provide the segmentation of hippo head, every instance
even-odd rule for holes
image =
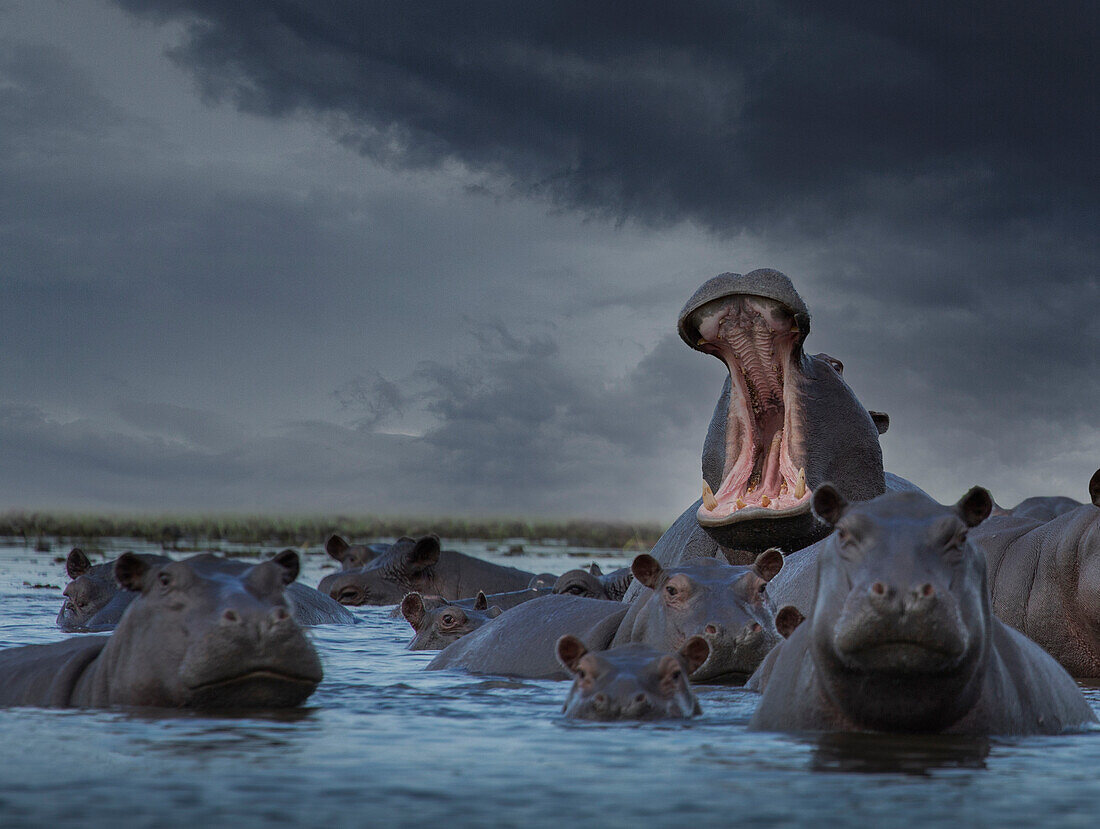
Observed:
[[[817,589],[809,624],[814,665],[832,702],[861,729],[929,731],[943,730],[971,708],[980,692],[983,661],[990,646],[992,612],[987,584],[985,556],[967,540],[967,530],[987,518],[993,503],[988,491],[975,486],[953,507],[942,506],[922,493],[892,492],[865,503],[849,504],[836,489],[826,483],[815,492],[812,505],[819,518],[836,529],[819,554]]]
[[[329,536],[324,546],[326,553],[341,564],[342,570],[349,570],[361,568],[379,556],[385,549],[385,545],[352,545],[339,535],[335,534]]]
[[[537,590],[542,590],[553,587],[559,577],[550,573],[539,573],[532,577],[527,585],[528,589]]]
[[[781,537],[793,550],[824,536],[828,530],[813,520],[810,505],[812,488],[829,479],[850,500],[870,499],[886,490],[879,436],[889,425],[885,414],[876,418],[863,407],[843,379],[841,362],[827,355],[808,356],[802,349],[811,324],[808,309],[785,274],[765,268],[745,274],[724,273],[704,283],[682,308],[678,323],[679,334],[690,347],[721,359],[729,375],[706,437],[703,453],[703,499],[696,515],[700,524],[721,546],[760,550]]]
[[[414,592],[405,596],[400,605],[401,613],[416,632],[408,646],[408,650],[439,650],[487,623],[501,614],[501,608],[495,606],[489,607],[484,593],[479,591],[472,608],[465,608],[447,603],[433,607],[426,603],[420,593]]]
[[[416,540],[406,537],[399,538],[386,552],[359,569],[332,574],[324,578],[318,588],[344,605],[398,605],[409,592],[432,593],[432,569],[439,559],[441,550],[438,536],[429,535]]]
[[[578,569],[567,571],[554,581],[552,592],[556,594],[565,594],[612,601],[621,601],[633,579],[633,575],[628,568],[605,575],[594,561],[588,569]]]
[[[573,677],[573,683],[562,709],[568,718],[597,720],[689,718],[702,712],[688,682],[688,676],[707,660],[710,650],[706,640],[698,636],[690,637],[677,652],[664,652],[643,644],[629,644],[599,652],[590,652],[582,642],[574,636],[566,635],[557,640],[556,650],[558,661]]]
[[[634,599],[640,604],[632,624],[631,641],[640,641],[662,649],[677,650],[693,635],[702,636],[710,647],[709,657],[691,675],[694,682],[744,682],[781,638],[775,620],[775,607],[766,590],[768,582],[778,574],[783,565],[783,554],[775,548],[762,552],[752,566],[734,566],[711,559],[692,560],[690,564],[664,569],[657,560],[647,554],[639,555],[632,564],[634,578],[653,592]]]
[[[92,617],[109,602],[117,591],[117,587],[107,574],[97,572],[84,552],[79,548],[72,548],[66,560],[66,571],[71,580],[63,592],[64,602],[57,618],[57,625],[66,630],[78,630],[84,628]]]
[[[235,574],[204,571],[184,561],[153,566],[130,552],[115,561],[114,574],[122,588],[137,593],[100,657],[113,665],[111,682],[122,691],[116,701],[122,704],[219,708],[285,707],[297,705],[310,696],[322,678],[322,665],[313,647],[293,618],[284,590],[299,574],[299,557],[294,551],[285,551],[274,558]]]

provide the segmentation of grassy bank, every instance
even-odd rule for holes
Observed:
[[[495,541],[518,539],[537,541],[552,539],[576,546],[648,550],[662,532],[658,525],[572,521],[554,521],[397,518],[362,516],[316,516],[282,517],[259,515],[120,515],[32,512],[0,513],[0,536],[19,537],[32,544],[58,538],[91,543],[99,538],[117,537],[137,538],[171,548],[199,547],[216,542],[263,546],[318,547],[334,531],[353,541],[432,533],[444,538]]]

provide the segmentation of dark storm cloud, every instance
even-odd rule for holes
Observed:
[[[794,2],[712,3],[423,3],[118,0],[124,8],[156,20],[181,19],[190,26],[174,57],[195,72],[205,96],[230,99],[244,110],[278,116],[302,111],[326,117],[340,139],[373,157],[398,164],[428,165],[451,159],[506,176],[523,192],[544,194],[601,213],[658,222],[694,219],[723,232],[744,226],[772,229],[778,220],[794,218],[803,231],[830,232],[840,219],[884,210],[909,223],[962,221],[979,226],[1094,207],[1098,159],[1095,152],[1098,15],[1090,2],[1067,2],[1052,8],[1028,2],[885,4]],[[910,187],[905,200],[892,194]]]

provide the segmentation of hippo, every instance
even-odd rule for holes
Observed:
[[[1091,504],[1082,504],[1047,519],[1030,510],[1021,516],[1015,509],[1007,515],[990,518],[969,535],[985,556],[989,570],[993,612],[1004,622],[1035,641],[1075,677],[1100,678],[1100,470],[1090,481]],[[1027,499],[1037,506],[1043,499]]]
[[[836,530],[818,556],[815,600],[809,617],[761,666],[763,695],[750,723],[751,729],[775,731],[850,731],[930,732],[984,736],[1055,733],[1097,722],[1094,713],[1067,672],[1042,649],[992,615],[985,559],[967,534],[989,515],[993,501],[986,490],[975,486],[951,508],[918,493],[889,493],[866,502],[849,503],[839,490],[825,483],[816,490],[811,501],[816,516]]]
[[[1011,509],[994,509],[994,515],[1009,515],[1020,518],[1027,518],[1042,521],[1049,521],[1063,514],[1078,509],[1083,503],[1067,496],[1034,496],[1025,499]],[[1092,477],[1089,483],[1089,502],[1094,505],[1100,504],[1100,469]]]
[[[564,572],[553,584],[553,593],[575,595],[621,602],[634,578],[629,567],[620,568],[605,575],[594,561],[587,570],[577,569]]]
[[[479,590],[488,593],[524,590],[536,574],[495,564],[453,551],[441,551],[438,536],[428,535],[417,540],[401,538],[386,552],[363,567],[329,575],[320,584],[332,598],[345,605],[386,605],[399,604],[407,593],[435,594],[451,600],[476,596]]]
[[[327,554],[341,564],[341,569],[346,570],[358,569],[364,566],[389,550],[392,545],[380,543],[361,545],[352,545],[343,538],[337,534],[332,534],[325,541],[324,548]]]
[[[772,269],[758,269],[746,274],[723,273],[707,281],[687,300],[678,317],[678,333],[689,347],[722,360],[727,375],[702,447],[702,497],[691,504],[660,538],[651,552],[666,567],[695,558],[728,558],[732,563],[747,564],[765,548],[776,545],[792,553],[827,535],[829,529],[815,520],[809,507],[812,488],[829,479],[851,500],[867,500],[888,490],[879,438],[889,428],[889,416],[865,409],[843,378],[843,363],[827,354],[807,355],[803,349],[810,325],[810,312],[786,275]],[[639,592],[634,586],[626,597],[631,601]],[[912,486],[902,479],[894,479],[898,487]]]
[[[676,652],[661,651],[644,644],[628,644],[592,653],[576,636],[564,635],[556,643],[557,659],[574,680],[562,708],[566,718],[608,721],[619,720],[685,719],[703,713],[688,681],[688,676],[707,660],[710,650],[707,640],[694,635]]]
[[[136,595],[111,635],[79,636],[57,643],[9,648],[0,652],[0,706],[77,707],[137,706],[182,708],[279,708],[299,705],[311,695],[323,678],[322,662],[292,615],[285,588],[297,578],[300,562],[295,551],[285,551],[272,559],[235,573],[208,570],[188,560],[154,564],[127,552],[113,563],[116,582]]]
[[[66,569],[72,581],[64,590],[65,601],[57,619],[58,626],[67,631],[105,632],[113,629],[136,595],[131,591],[123,590],[114,579],[112,562],[92,566],[80,548],[74,548],[67,558]],[[337,602],[310,587],[295,582],[288,586],[287,591],[295,621],[303,625],[334,624],[355,624],[360,621]],[[252,565],[248,562],[202,553],[187,559],[194,567],[210,572],[242,573]],[[150,565],[161,565],[172,560],[166,557],[150,554],[142,554],[138,557]]]
[[[486,606],[495,606],[504,611],[543,595],[548,595],[552,592],[549,587],[541,587],[501,593],[485,594],[480,590],[478,596],[485,596]],[[465,609],[474,609],[480,600],[478,597],[449,600],[439,595],[427,594],[421,594],[421,599],[425,609],[432,610],[448,605],[459,607]],[[404,617],[401,605],[397,605],[389,614],[390,618],[399,619]]]
[[[553,655],[553,645],[561,635],[573,634],[597,651],[629,643],[641,643],[667,650],[677,650],[693,635],[701,635],[711,648],[709,658],[691,675],[694,682],[742,683],[781,637],[775,626],[775,608],[765,588],[783,565],[783,556],[774,549],[763,552],[752,566],[735,566],[709,559],[696,561],[680,567],[665,569],[649,554],[638,555],[631,565],[634,578],[645,587],[645,593],[631,604],[561,594],[545,596],[523,604],[444,649],[427,667],[431,669],[456,668],[479,674],[499,674],[541,679],[568,679]]]
[[[485,594],[480,591],[471,608],[445,603],[440,606],[428,607],[419,593],[414,592],[405,596],[400,606],[401,613],[415,631],[415,635],[407,646],[409,650],[439,650],[497,617],[503,612],[499,606],[489,606]]]

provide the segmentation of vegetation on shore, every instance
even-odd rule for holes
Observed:
[[[367,516],[174,515],[120,515],[37,512],[11,512],[0,514],[0,537],[17,537],[37,545],[55,537],[94,546],[95,539],[116,537],[141,539],[171,549],[199,548],[217,542],[263,546],[318,547],[333,532],[355,541],[432,533],[448,539],[498,541],[521,539],[536,542],[548,540],[575,546],[647,551],[661,534],[660,525],[598,522],[579,520],[557,521],[513,519],[387,518]]]

